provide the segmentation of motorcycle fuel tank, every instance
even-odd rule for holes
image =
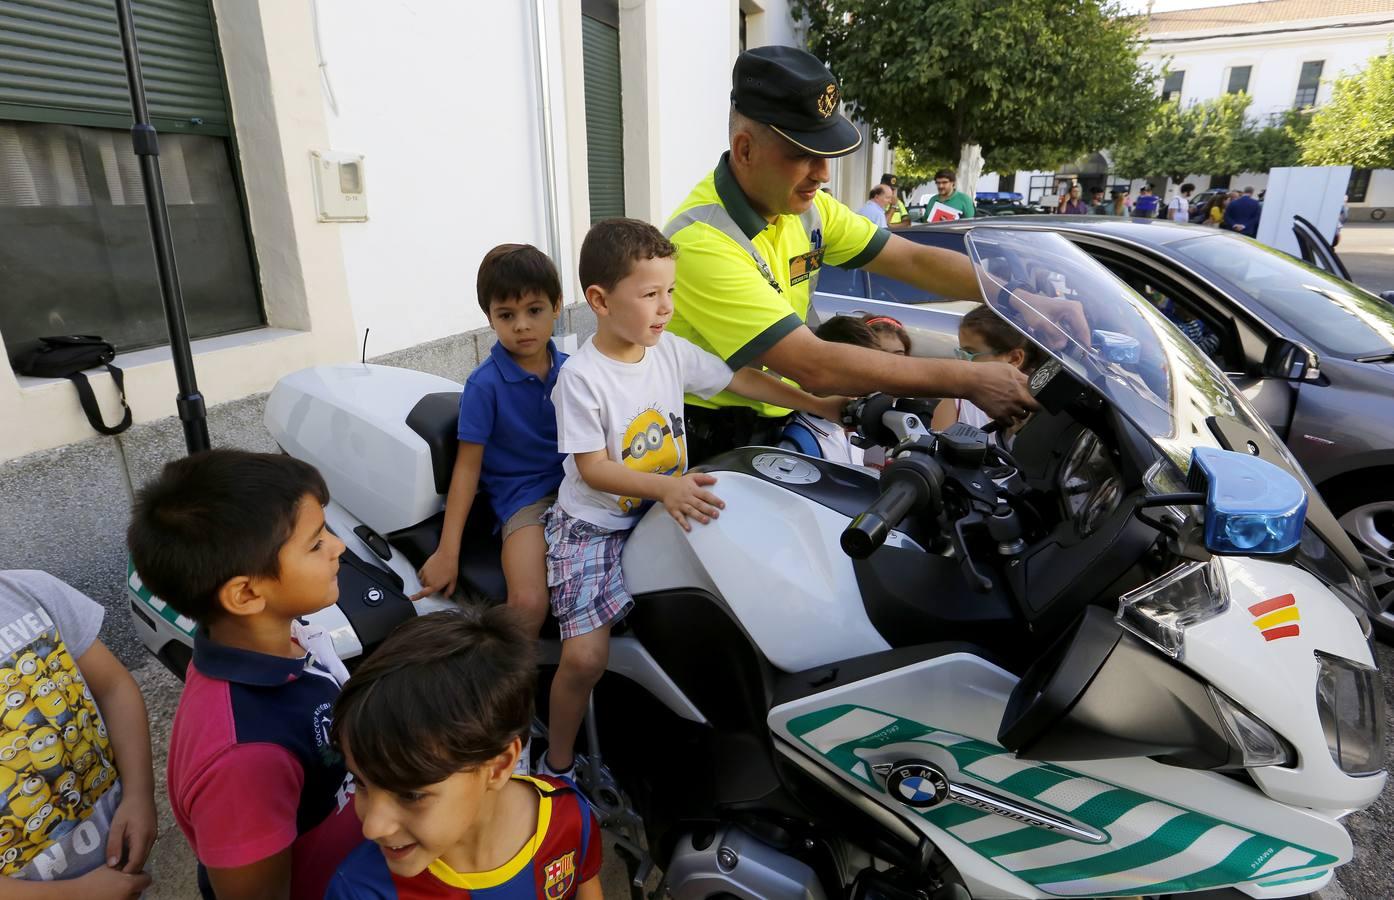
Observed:
[[[723,600],[754,643],[771,663],[784,671],[797,671],[890,648],[867,616],[850,559],[839,550],[839,536],[851,519],[774,481],[739,472],[719,471],[712,491],[726,503],[718,518],[706,525],[694,524],[690,532],[683,532],[660,504],[648,511],[625,546],[622,559],[627,589],[634,595],[684,588],[704,590]]]

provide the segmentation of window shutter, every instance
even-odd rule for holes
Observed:
[[[616,27],[589,15],[582,15],[582,26],[589,193],[592,222],[625,214],[619,31]]]
[[[0,119],[123,128],[132,124],[131,108],[114,0],[0,0]],[[227,136],[229,119],[209,0],[132,0],[144,80],[155,126],[161,130]]]

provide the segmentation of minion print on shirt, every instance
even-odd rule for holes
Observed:
[[[683,474],[686,470],[686,448],[682,417],[678,415],[666,416],[657,406],[650,406],[631,419],[624,432],[621,463],[634,471],[670,476]],[[645,501],[635,497],[620,497],[617,502],[621,512],[626,515],[635,513]]]
[[[48,880],[91,869],[104,856],[106,835],[120,795],[110,742],[93,698],[56,625],[40,606],[13,622],[0,623],[0,767],[0,877]]]

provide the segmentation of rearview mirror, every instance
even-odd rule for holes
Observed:
[[[1316,380],[1320,375],[1318,356],[1310,349],[1298,343],[1285,339],[1278,339],[1269,345],[1262,366],[1263,377],[1292,381],[1301,381]]]

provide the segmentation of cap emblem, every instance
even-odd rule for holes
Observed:
[[[836,110],[839,99],[838,87],[834,84],[830,83],[818,98],[817,103],[817,108],[820,115],[824,118],[831,117]]]

